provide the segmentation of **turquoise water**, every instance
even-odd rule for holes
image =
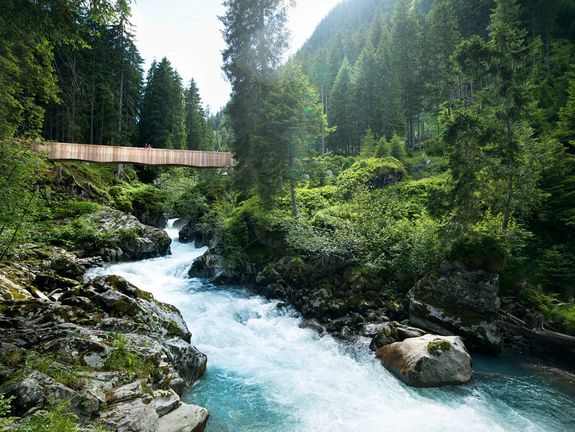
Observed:
[[[520,367],[515,360],[483,358],[474,359],[474,382],[466,386],[437,389],[415,389],[404,386],[379,365],[365,345],[350,346],[339,342],[329,336],[319,337],[314,331],[299,328],[300,319],[295,311],[278,307],[278,303],[253,295],[238,287],[214,287],[196,279],[187,279],[186,274],[193,259],[206,251],[173,241],[171,257],[114,265],[94,272],[120,275],[153,294],[160,300],[173,304],[181,310],[193,334],[193,343],[209,357],[207,374],[184,396],[185,401],[205,406],[211,412],[207,432],[253,432],[418,431],[575,431],[575,396],[568,387],[559,387],[549,380]],[[169,228],[170,235],[175,239],[178,232]]]

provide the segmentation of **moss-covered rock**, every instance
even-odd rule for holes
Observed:
[[[498,313],[499,305],[498,291],[499,287],[499,275],[486,273],[482,271],[470,271],[458,264],[444,265],[439,273],[429,275],[418,282],[409,294],[409,310],[410,322],[419,327],[441,334],[457,334],[464,338],[469,347],[476,350],[494,354],[498,354],[501,349],[501,338]]]
[[[426,335],[416,338],[410,338],[403,341],[384,346],[378,349],[376,355],[383,365],[398,378],[408,385],[416,387],[435,387],[468,383],[472,378],[472,361],[460,337],[442,337],[434,335]]]

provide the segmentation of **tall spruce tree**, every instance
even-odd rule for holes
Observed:
[[[242,181],[244,187],[248,189],[254,186],[257,180],[254,168],[256,162],[262,156],[260,152],[255,150],[254,137],[258,121],[256,114],[261,103],[269,96],[275,79],[276,69],[280,65],[283,54],[288,45],[288,33],[286,27],[287,11],[292,2],[285,0],[225,0],[226,14],[220,19],[224,25],[224,39],[227,45],[223,53],[224,64],[223,69],[232,86],[232,94],[228,109],[235,137],[233,151],[237,164],[236,168],[240,173],[239,177]],[[265,151],[273,151],[272,147]]]
[[[159,63],[154,62],[149,70],[141,109],[140,132],[140,145],[150,144],[154,147],[161,148],[186,149],[186,143],[184,92],[180,77],[167,59],[163,58]]]
[[[201,100],[198,88],[193,78],[185,91],[185,102],[187,149],[192,150],[210,150],[209,130],[206,121],[206,115]]]
[[[328,140],[328,145],[330,149],[336,152],[346,154],[351,154],[354,147],[353,134],[353,122],[351,98],[352,95],[351,82],[352,69],[346,56],[343,61],[332,88],[330,94],[328,109],[329,115],[330,126],[336,126],[336,130],[330,136]]]
[[[417,129],[419,125],[419,117],[421,110],[423,87],[421,61],[423,57],[422,46],[422,31],[419,13],[414,4],[413,0],[398,0],[393,19],[391,46],[392,56],[392,65],[402,104],[406,125],[407,146],[409,151],[413,152],[415,148]]]

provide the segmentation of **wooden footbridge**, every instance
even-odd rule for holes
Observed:
[[[105,145],[78,144],[49,142],[34,145],[34,149],[47,155],[49,160],[58,161],[81,161],[99,163],[135,164],[161,166],[183,166],[199,168],[228,168],[235,164],[231,153],[221,152],[198,151],[128,147],[124,147]]]

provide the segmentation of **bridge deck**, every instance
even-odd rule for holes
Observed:
[[[82,161],[100,163],[124,163],[163,166],[184,166],[202,168],[225,168],[233,165],[232,153],[163,149],[150,149],[134,147],[121,147],[117,146],[61,143],[47,143],[34,146],[34,149],[46,154],[50,160],[59,161]]]

